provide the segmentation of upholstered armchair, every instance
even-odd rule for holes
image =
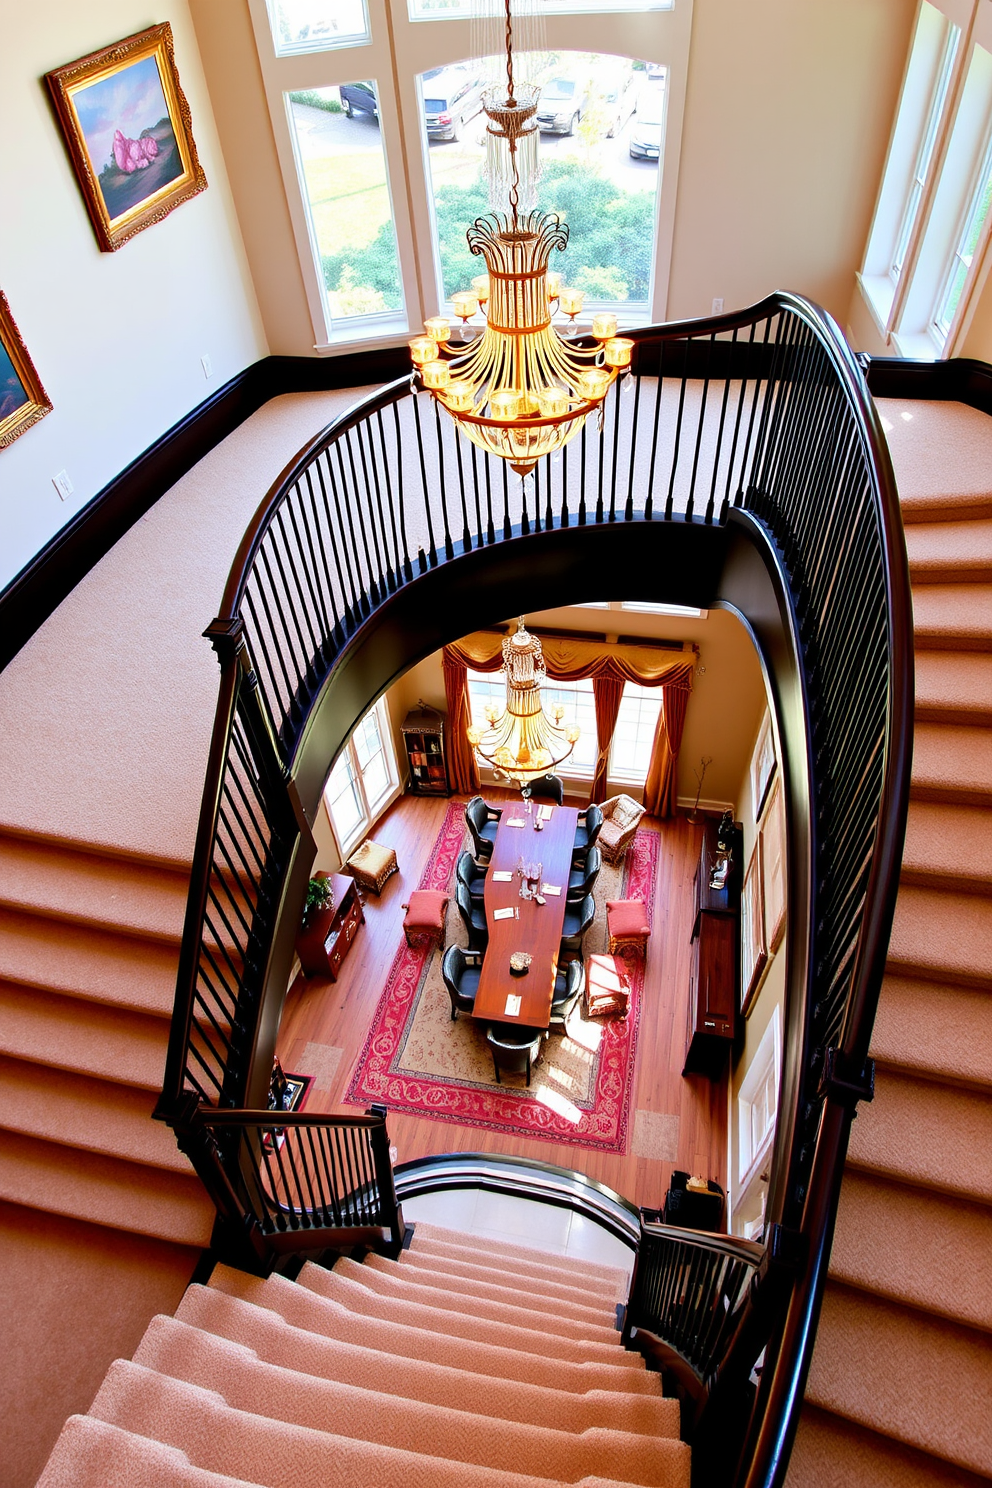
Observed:
[[[621,860],[634,836],[641,819],[645,813],[645,808],[626,794],[621,794],[602,803],[603,821],[597,841],[604,859],[612,865]]]

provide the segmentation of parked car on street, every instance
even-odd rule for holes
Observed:
[[[344,112],[349,118],[358,113],[366,114],[378,119],[378,103],[374,85],[370,82],[355,82],[339,85],[339,94]]]
[[[629,136],[629,153],[632,158],[659,160],[664,119],[665,89],[657,84],[649,84],[644,87],[638,96],[636,112]]]
[[[594,100],[603,108],[607,122],[607,138],[613,138],[619,134],[634,111],[637,95],[633,72],[629,67],[626,72],[604,77],[601,84],[593,89]]]
[[[588,104],[588,96],[585,86],[575,79],[567,76],[559,76],[552,79],[542,87],[537,108],[538,125],[541,132],[572,135]]]
[[[424,106],[428,139],[457,140],[462,138],[465,125],[481,111],[483,83],[479,75],[461,65],[434,70],[425,74],[423,80]]]

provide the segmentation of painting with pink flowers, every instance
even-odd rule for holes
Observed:
[[[170,25],[166,23],[53,71],[46,76],[91,219],[103,250],[112,251],[207,186],[196,155],[188,106],[179,84]]]

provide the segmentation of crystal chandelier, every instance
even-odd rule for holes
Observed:
[[[504,639],[502,647],[506,690],[505,709],[491,703],[484,709],[488,728],[470,725],[466,735],[480,762],[491,767],[497,777],[522,785],[551,771],[568,757],[581,733],[576,725],[561,726],[565,709],[559,704],[552,707],[549,717],[542,707],[541,688],[547,679],[541,641],[526,631],[523,617],[519,617],[517,631]]]
[[[583,292],[561,287],[560,276],[547,271],[552,250],[565,251],[569,230],[554,213],[519,212],[522,156],[528,194],[536,171],[538,86],[515,84],[510,0],[505,0],[506,85],[487,88],[483,94],[490,180],[509,180],[509,214],[492,213],[477,220],[466,233],[470,250],[484,259],[488,273],[472,280],[472,290],[454,294],[451,305],[462,324],[459,340],[453,341],[450,320],[438,316],[425,321],[425,334],[410,341],[411,357],[421,382],[477,447],[506,460],[519,475],[527,476],[540,458],[561,448],[578,433],[588,415],[600,408],[617,374],[629,368],[633,341],[617,336],[616,315],[595,315],[591,330],[597,345],[586,349],[566,340],[551,323],[559,310],[573,323],[583,304]],[[472,338],[467,323],[480,310],[485,326]]]

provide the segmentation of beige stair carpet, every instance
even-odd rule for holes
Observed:
[[[992,419],[960,404],[880,401],[907,526],[916,622],[917,720],[906,853],[872,1049],[876,1064],[876,1098],[854,1121],[826,1295],[800,1424],[787,1487],[968,1488],[992,1478],[992,859],[986,849],[992,802],[992,607],[988,582],[992,550]]]

